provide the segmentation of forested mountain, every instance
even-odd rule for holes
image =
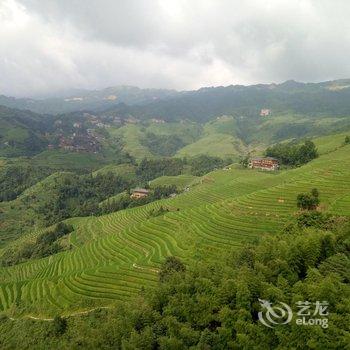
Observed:
[[[44,137],[44,133],[50,129],[50,117],[34,113],[30,111],[24,111],[0,106],[0,156],[9,156],[32,155],[45,149],[47,143]]]
[[[0,97],[0,103],[43,111],[61,112],[55,115],[40,115],[32,112],[2,107],[0,113],[2,128],[0,135],[0,155],[13,156],[38,154],[48,147],[51,155],[53,150],[81,151],[102,156],[102,163],[108,163],[111,156],[125,152],[138,159],[145,157],[209,155],[236,158],[251,151],[260,150],[271,144],[285,140],[319,136],[350,129],[350,80],[339,80],[330,82],[306,84],[290,81],[280,84],[203,88],[196,91],[178,92],[170,90],[142,89],[131,87],[111,88],[99,91],[77,91],[78,97],[58,97],[54,99],[34,100],[27,101]],[[66,112],[73,108],[74,112]]]
[[[50,113],[52,114],[65,113],[82,110],[100,111],[110,107],[121,103],[125,103],[129,105],[141,104],[175,95],[176,91],[172,90],[158,89],[141,89],[137,87],[129,86],[120,86],[116,87],[112,87],[101,90],[76,90],[53,97],[40,99],[17,98],[0,96],[0,105],[4,105],[13,108],[27,109],[39,113]]]
[[[269,109],[277,113],[288,111],[299,114],[308,114],[313,116],[324,115],[342,116],[348,114],[350,107],[350,79],[328,82],[307,84],[290,81],[280,84],[241,86],[235,86],[204,88],[196,91],[183,92],[170,98],[154,102],[141,107],[135,106],[130,109],[131,113],[143,118],[158,116],[170,120],[187,118],[197,121],[207,121],[218,115],[232,114],[236,115],[253,116],[259,113],[261,109]]]
[[[254,115],[263,108],[268,108],[278,112],[288,110],[296,113],[316,115],[321,114],[330,114],[339,116],[346,114],[350,107],[350,80],[345,79],[318,83],[303,83],[292,81],[287,81],[281,84],[261,84],[248,86],[238,85],[233,85],[225,87],[212,87],[204,88],[194,91],[187,91],[177,92],[173,90],[151,89],[142,89],[135,87],[123,86],[94,91],[79,91],[58,97],[38,100],[32,99],[19,99],[0,96],[0,104],[14,108],[28,109],[36,112],[57,114],[80,110],[101,111],[109,109],[120,111],[120,102],[133,107],[124,112],[143,118],[162,117],[168,120],[187,118],[197,121],[206,121],[215,116],[225,114]]]

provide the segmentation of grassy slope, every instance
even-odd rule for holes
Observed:
[[[4,246],[7,242],[12,241],[20,236],[31,227],[33,227],[36,219],[40,225],[39,217],[35,211],[39,203],[43,203],[48,199],[52,192],[53,184],[56,178],[60,178],[64,172],[58,172],[51,175],[27,189],[17,198],[15,200],[8,202],[0,202],[1,222],[1,227],[9,227],[13,228],[10,234],[5,236],[1,234],[0,244],[0,248]]]
[[[177,135],[187,144],[193,143],[199,136],[201,132],[201,126],[198,124],[190,122],[179,123],[166,123],[162,124],[150,123],[146,125],[136,124],[138,125],[129,124],[117,129],[113,128],[107,129],[112,137],[121,138],[124,144],[123,150],[127,152],[134,157],[139,160],[146,157],[150,158],[154,158],[155,156],[147,147],[143,145],[141,141],[147,133],[153,133],[157,135]]]
[[[1,158],[0,156],[0,168],[4,166],[5,165],[7,161],[6,158]]]
[[[318,137],[314,139],[313,140],[315,144],[317,147],[319,154],[325,154],[336,150],[343,146],[345,140],[345,136],[350,135],[350,132],[346,132],[344,133],[334,134],[326,136]]]
[[[136,168],[135,166],[127,164],[123,164],[115,165],[111,164],[104,167],[97,170],[98,171],[93,172],[94,177],[95,176],[99,174],[105,174],[109,172],[111,172],[119,176],[124,177],[128,179],[132,179],[136,178],[136,171],[135,173]]]
[[[124,147],[123,150],[127,152],[131,155],[137,159],[141,159],[146,157],[150,158],[154,157],[152,153],[146,147],[142,145],[140,141],[144,132],[141,126],[137,125],[130,124],[122,127],[118,129],[113,129],[115,128],[108,129],[112,137],[117,137],[122,139],[124,143]]]
[[[201,259],[217,259],[224,250],[239,246],[245,242],[252,242],[265,233],[278,231],[296,211],[295,199],[297,194],[316,186],[320,190],[323,209],[350,216],[350,180],[348,174],[350,162],[350,145],[323,156],[301,168],[277,173],[267,173],[235,168],[226,171],[220,170],[206,175],[200,185],[194,187],[188,192],[171,199],[161,201],[96,218],[78,218],[69,220],[77,228],[70,238],[75,249],[47,258],[12,267],[0,269],[0,309],[9,310],[15,302],[24,307],[24,312],[39,314],[68,313],[73,310],[90,308],[96,305],[107,305],[119,300],[127,300],[136,295],[142,286],[152,286],[157,278],[157,268],[166,255],[175,255],[181,257],[185,262]],[[149,217],[150,210],[161,205],[167,207],[172,211],[159,217]]]
[[[241,141],[237,135],[238,127],[235,118],[228,116],[222,116],[213,121],[209,122],[204,125],[203,132],[200,138],[196,141],[184,147],[177,152],[177,156],[182,157],[187,157],[196,156],[200,154],[204,154],[212,156],[231,157],[236,157],[245,152],[246,148],[242,141]]]
[[[68,152],[60,150],[55,150],[49,151],[49,150],[41,153],[34,157],[33,156],[32,163],[42,166],[47,166],[54,169],[63,169],[78,170],[95,169],[100,167],[108,163],[111,160],[106,158],[101,154]]]
[[[153,188],[159,186],[164,186],[175,185],[179,190],[183,190],[185,187],[189,186],[193,186],[199,183],[200,181],[200,177],[198,177],[191,175],[179,175],[177,176],[162,176],[157,178],[150,182],[150,187]]]

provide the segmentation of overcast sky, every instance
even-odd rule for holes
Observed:
[[[292,79],[303,81],[318,81],[350,77],[350,1],[345,0],[143,0],[0,0],[0,94],[16,96],[38,96],[74,88],[97,89],[118,85],[133,85],[141,87],[174,88],[180,90],[195,89],[204,86],[277,82]]]

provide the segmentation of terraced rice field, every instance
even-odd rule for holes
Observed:
[[[49,315],[91,308],[97,305],[105,306],[118,301],[128,300],[138,294],[142,287],[153,287],[157,282],[157,271],[164,257],[171,255],[178,256],[186,262],[202,259],[215,261],[230,249],[234,249],[247,242],[253,242],[266,233],[278,232],[287,223],[296,212],[296,197],[298,193],[308,191],[315,186],[320,190],[323,210],[350,216],[350,177],[348,171],[350,167],[350,147],[343,147],[335,152],[325,155],[303,167],[275,174],[235,168],[227,171],[221,170],[209,174],[202,178],[201,183],[175,198],[158,201],[145,206],[126,210],[100,217],[78,218],[69,220],[76,227],[70,238],[73,249],[47,258],[29,262],[15,266],[0,269],[0,309],[4,311],[11,310],[11,306],[15,304],[21,306],[27,313]],[[151,210],[162,206],[168,207],[171,211],[159,217],[149,216]]]

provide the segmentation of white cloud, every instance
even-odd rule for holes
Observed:
[[[94,89],[114,85],[126,84],[144,87],[159,87],[183,89],[198,88],[202,86],[279,81],[294,79],[305,81],[349,77],[350,71],[347,56],[350,51],[350,24],[347,18],[350,8],[349,1],[313,0],[266,0],[249,0],[244,2],[236,0],[118,0],[0,0],[0,93],[19,96],[51,93],[57,91],[74,88]]]

